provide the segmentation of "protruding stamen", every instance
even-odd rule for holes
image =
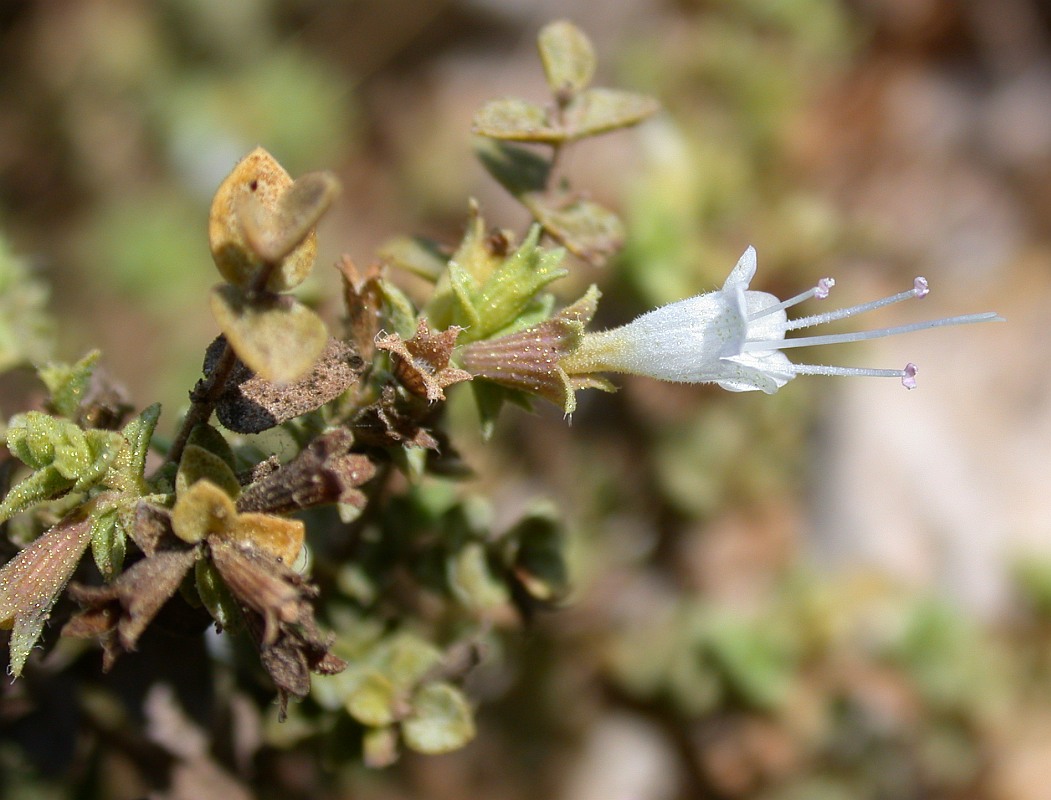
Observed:
[[[917,297],[926,293],[926,281],[918,278],[912,289],[875,301],[829,312],[800,318],[788,322],[784,330],[789,331],[821,324],[842,319]],[[920,280],[922,280],[923,294],[919,293],[921,287]]]
[[[742,345],[741,352],[756,352],[842,343],[880,338],[936,327],[970,324],[991,321],[1003,321],[1002,317],[993,312],[986,312],[921,322],[888,328],[848,333],[805,337],[783,340],[747,341]],[[902,294],[913,296],[911,291]]]
[[[914,280],[913,294],[918,298],[924,298],[929,292],[928,280],[921,276],[917,276]]]
[[[820,299],[828,298],[829,290],[836,284],[833,278],[822,278],[815,287],[786,300],[762,309],[750,315],[747,320],[751,322],[775,312],[789,308],[813,297]]]
[[[906,380],[906,371],[902,370],[828,366],[822,365],[796,364],[792,363],[791,369],[794,374],[857,377],[892,377]]]
[[[909,390],[915,389],[917,385],[916,376],[918,369],[917,365],[909,361],[901,372],[902,380],[902,385]]]

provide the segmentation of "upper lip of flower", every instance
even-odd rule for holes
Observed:
[[[775,342],[784,338],[787,314],[777,297],[765,292],[748,290],[749,285],[757,270],[756,250],[749,246],[729,275],[719,293],[725,305],[729,325],[740,333],[725,344],[718,356],[719,360],[737,365],[738,369],[717,383],[724,388],[735,391],[759,389],[772,393],[794,377],[789,359],[776,348],[747,352],[744,346],[750,342]]]

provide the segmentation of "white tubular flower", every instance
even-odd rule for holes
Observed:
[[[926,279],[917,277],[911,290],[865,304],[816,315],[789,320],[785,310],[812,297],[825,298],[835,282],[830,278],[822,279],[814,288],[782,302],[770,293],[747,289],[756,271],[756,251],[748,247],[720,290],[703,294],[655,309],[619,328],[586,335],[580,347],[559,363],[569,375],[609,371],[644,375],[669,382],[714,383],[729,391],[762,391],[772,394],[798,375],[898,377],[906,388],[915,388],[917,365],[909,363],[902,369],[870,369],[793,363],[782,351],[786,349],[873,339],[935,327],[1003,320],[993,312],[952,317],[889,328],[840,334],[784,338],[791,331],[838,320],[929,293]]]

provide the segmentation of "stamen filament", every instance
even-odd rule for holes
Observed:
[[[748,321],[751,322],[775,312],[789,308],[813,297],[821,299],[827,298],[829,291],[835,284],[834,278],[822,278],[816,286],[791,298],[755,312],[748,317]]]
[[[928,292],[925,280],[919,278],[915,281],[913,289],[878,300],[863,304],[820,314],[803,317],[789,321],[784,330],[789,331],[834,321],[881,308],[916,297],[923,297]]]
[[[901,378],[905,376],[905,371],[900,369],[885,369],[842,367],[820,365],[798,364],[792,364],[792,371],[796,374],[834,376],[891,377]]]
[[[970,324],[991,321],[1003,321],[1002,317],[993,312],[985,312],[911,324],[888,328],[839,334],[802,337],[784,340],[748,341],[742,344],[741,352],[756,352],[842,343],[881,338],[936,327]],[[903,293],[912,296],[911,292]]]

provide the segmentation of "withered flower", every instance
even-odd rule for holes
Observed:
[[[68,582],[91,540],[91,519],[83,512],[70,515],[55,525],[20,552],[0,570],[0,627],[12,629],[10,644],[10,674],[19,676],[31,649],[39,637],[59,595]]]
[[[440,443],[427,428],[431,412],[427,409],[409,408],[399,401],[397,393],[392,386],[388,385],[383,388],[380,399],[360,410],[351,423],[356,439],[366,445],[376,447],[404,446],[437,449]]]
[[[347,664],[328,651],[334,637],[322,633],[316,624],[311,601],[318,594],[316,589],[274,555],[248,542],[228,540],[210,537],[208,543],[212,561],[229,590],[242,605],[247,626],[259,646],[261,662],[277,688],[283,717],[289,696],[303,697],[310,691],[310,671],[333,675],[343,670]]]
[[[355,438],[347,429],[335,429],[316,438],[291,461],[274,472],[250,485],[238,499],[236,505],[238,512],[260,512],[270,514],[281,514],[329,503],[341,503],[363,508],[367,499],[357,488],[375,476],[375,467],[366,456],[349,452]]]
[[[453,326],[443,331],[432,333],[426,320],[421,318],[418,322],[415,334],[410,340],[403,340],[397,333],[384,336],[376,340],[376,347],[391,353],[395,375],[410,392],[431,402],[445,399],[443,388],[456,383],[471,380],[470,372],[450,366],[450,359],[461,328]]]
[[[84,609],[67,623],[63,630],[63,635],[81,638],[98,637],[103,649],[103,671],[109,671],[120,654],[135,650],[139,638],[163,606],[175,593],[184,578],[199,556],[197,548],[185,547],[163,550],[141,560],[125,571],[110,585],[98,587],[87,586],[74,583],[69,586],[69,595]]]
[[[365,361],[371,362],[376,337],[380,329],[380,322],[383,305],[383,291],[381,283],[381,270],[378,264],[370,265],[362,275],[348,256],[344,256],[336,266],[340,272],[343,282],[344,303],[347,316],[345,328],[348,337]]]

